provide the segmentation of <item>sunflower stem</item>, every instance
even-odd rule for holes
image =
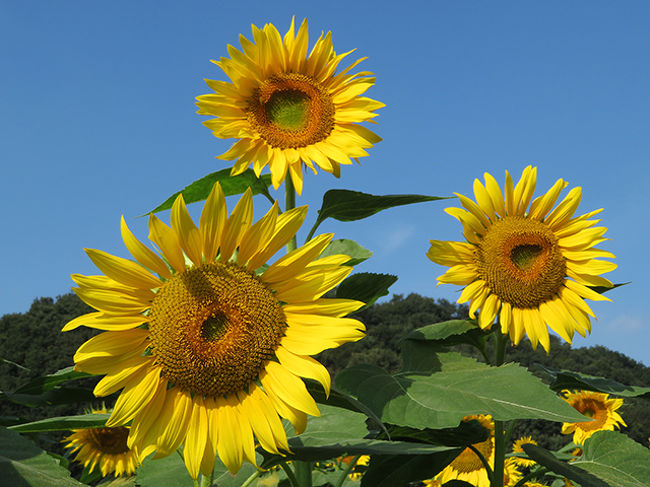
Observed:
[[[492,481],[492,487],[503,487],[504,481],[505,446],[506,438],[504,427],[504,421],[494,421],[495,429],[495,446],[494,473]],[[507,337],[501,333],[500,324],[497,319],[495,334],[495,356],[494,365],[498,367],[504,363],[505,357],[505,352],[508,341]]]
[[[258,470],[252,474],[241,486],[242,487],[249,487],[255,479],[257,479],[260,475],[262,471],[260,470]]]
[[[293,471],[286,462],[282,462],[281,461],[280,466],[283,470],[287,476],[290,483],[292,487],[301,487]]]
[[[212,475],[207,476],[202,474],[200,474],[200,487],[211,487],[212,485]]]
[[[312,487],[312,463],[310,462],[297,461],[294,462],[296,477],[299,483],[299,487]]]
[[[343,470],[343,471],[340,477],[337,481],[334,487],[341,487],[345,481],[350,472],[354,467],[358,461],[361,456],[362,455],[356,455],[346,466]]]
[[[285,212],[295,208],[296,202],[296,193],[294,185],[291,177],[285,177]],[[287,252],[290,252],[296,249],[297,245],[296,236],[294,235],[288,243],[287,246]]]

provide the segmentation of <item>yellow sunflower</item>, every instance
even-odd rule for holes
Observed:
[[[456,479],[465,481],[477,487],[490,487],[490,483],[487,471],[480,459],[468,446],[446,467],[435,477],[443,483]],[[489,436],[487,440],[472,445],[480,452],[490,465],[494,465],[494,424],[490,415],[471,415],[463,418],[464,422],[476,420],[485,428],[489,431]]]
[[[518,469],[518,465],[514,458],[506,458],[504,465],[504,487],[512,487],[523,477],[522,473]]]
[[[513,444],[512,452],[515,453],[525,454],[522,445],[527,444],[537,445],[538,443],[529,436],[524,436],[515,441]],[[535,461],[528,458],[512,457],[512,458],[516,465],[523,467],[530,467],[535,465]]]
[[[71,449],[71,454],[76,452],[75,461],[83,464],[91,474],[98,463],[103,477],[113,474],[117,476],[134,474],[138,466],[141,462],[136,450],[127,447],[127,439],[129,432],[129,427],[120,426],[118,427],[104,427],[73,430],[73,434],[64,439],[65,447]],[[107,413],[106,409],[92,409],[93,414],[103,414]]]
[[[432,479],[425,480],[423,481],[424,487],[441,487],[441,481],[436,478]]]
[[[339,177],[341,164],[352,164],[351,160],[368,155],[365,150],[382,139],[359,123],[372,120],[383,104],[362,95],[374,84],[375,79],[370,72],[349,73],[364,57],[336,74],[337,67],[352,51],[336,55],[330,32],[320,36],[308,56],[308,27],[305,19],[297,32],[292,18],[288,32],[282,37],[274,25],[268,24],[262,29],[252,26],[253,42],[240,35],[241,51],[229,44],[228,50],[229,57],[214,61],[232,81],[205,80],[214,93],[197,97],[198,114],[217,117],[203,122],[216,137],[240,139],[219,158],[234,161],[232,175],[240,174],[251,165],[258,177],[265,165],[269,166],[273,185],[277,189],[288,173],[298,193],[302,191],[302,163],[316,173],[316,166]]]
[[[263,264],[293,237],[305,218],[307,207],[296,208],[279,215],[277,203],[254,225],[252,197],[249,189],[241,198],[228,218],[223,191],[216,183],[204,206],[198,229],[189,215],[181,195],[171,209],[171,228],[152,214],[149,221],[150,238],[162,252],[162,258],[133,236],[122,218],[122,238],[135,261],[117,257],[98,250],[86,249],[90,258],[105,275],[91,276],[72,275],[78,297],[99,311],[74,319],[64,327],[64,332],[82,325],[106,331],[84,343],[74,355],[77,370],[104,375],[93,392],[100,397],[122,390],[107,425],[113,427],[132,422],[127,445],[137,446],[143,457],[157,449],[157,457],[170,455],[182,444],[185,462],[193,479],[200,473],[210,474],[217,454],[232,473],[239,469],[244,459],[255,464],[255,438],[264,449],[274,453],[290,451],[281,418],[289,419],[298,434],[306,427],[307,414],[318,416],[319,410],[300,377],[316,379],[329,393],[330,377],[325,367],[309,356],[364,337],[362,322],[343,317],[363,305],[358,301],[322,298],[323,294],[340,283],[351,272],[346,255],[334,255],[317,259],[332,239],[332,234],[319,235],[263,270]]]
[[[352,468],[352,472],[348,476],[351,480],[355,481],[360,480],[363,475],[363,472],[357,470],[357,466],[368,466],[370,459],[370,455],[361,455],[357,460]],[[355,456],[344,456],[339,459],[340,463],[348,465],[355,459]]]
[[[466,242],[456,242],[432,240],[427,256],[434,262],[451,268],[437,281],[465,286],[458,303],[470,302],[469,312],[472,319],[480,308],[478,323],[482,329],[490,328],[498,316],[503,334],[509,333],[513,343],[517,345],[526,333],[535,349],[539,342],[549,352],[550,343],[547,325],[570,344],[575,331],[584,336],[591,330],[590,316],[596,317],[583,299],[610,300],[593,290],[589,286],[612,286],[611,282],[598,275],[616,269],[616,264],[598,258],[615,258],[611,253],[594,247],[604,241],[605,227],[594,227],[599,220],[591,220],[601,209],[579,216],[573,216],[581,200],[581,187],[573,188],[556,207],[556,201],[568,183],[560,179],[543,195],[532,200],[536,184],[536,168],[529,166],[524,169],[521,180],[514,186],[510,173],[506,172],[505,197],[494,177],[485,172],[485,186],[477,178],[473,183],[476,202],[462,195],[457,195],[463,208],[447,208],[447,212],[462,223]]]
[[[592,419],[588,421],[573,423],[563,423],[561,432],[564,434],[569,434],[573,433],[573,442],[579,445],[583,445],[586,440],[597,431],[606,430],[611,430],[627,425],[617,411],[623,405],[623,399],[617,398],[609,398],[609,394],[586,391],[571,392],[566,390],[562,392],[562,396],[571,406],[582,414]]]

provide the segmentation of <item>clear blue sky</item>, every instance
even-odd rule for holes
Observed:
[[[119,215],[124,214],[136,236],[146,239],[146,219],[135,219],[177,190],[208,173],[227,166],[215,158],[231,144],[213,137],[195,113],[194,97],[209,91],[202,78],[225,79],[209,60],[226,55],[226,43],[236,44],[240,32],[250,37],[250,24],[274,23],[284,33],[292,15],[309,18],[312,41],[323,30],[333,32],[335,49],[340,53],[357,47],[356,55],[370,58],[360,66],[377,74],[378,81],[368,94],[387,104],[378,117],[377,132],[384,138],[358,166],[343,168],[340,181],[324,173],[307,177],[301,203],[311,204],[310,224],[327,188],[348,188],[376,194],[415,193],[434,195],[471,194],[472,180],[487,171],[502,181],[506,168],[518,175],[526,164],[538,164],[540,192],[561,177],[585,191],[581,211],[604,207],[602,217],[611,240],[602,246],[618,255],[619,269],[608,276],[616,282],[633,282],[610,293],[615,302],[593,304],[599,319],[590,338],[575,340],[575,346],[605,345],[650,365],[650,329],[646,316],[650,260],[646,254],[650,238],[648,191],[650,151],[650,3],[638,1],[462,2],[437,1],[405,2],[350,1],[300,2],[144,1],[7,1],[0,3],[0,153],[4,209],[1,248],[4,263],[0,285],[0,314],[26,311],[35,297],[60,295],[71,290],[70,273],[97,274],[82,247],[98,248],[127,257],[119,235]],[[392,292],[457,299],[458,288],[448,285],[435,288],[435,277],[445,270],[425,259],[429,239],[461,239],[459,224],[444,212],[446,201],[392,209],[359,224],[328,222],[320,230],[336,232],[336,237],[356,239],[376,254],[358,270],[398,274],[400,278]],[[268,202],[255,198],[259,216]]]

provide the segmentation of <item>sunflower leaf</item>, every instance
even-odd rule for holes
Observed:
[[[562,370],[554,369],[535,363],[533,368],[542,372],[552,380],[549,386],[553,390],[558,391],[566,389],[573,390],[586,390],[610,394],[623,397],[640,397],[644,399],[650,399],[650,387],[645,387],[624,385],[614,380],[580,373],[567,370]]]
[[[578,483],[582,487],[623,487],[617,483],[611,485],[605,482],[586,471],[575,466],[577,462],[575,462],[571,465],[556,458],[554,454],[538,446],[531,444],[523,444],[522,447],[528,456],[540,465],[573,481]]]
[[[155,208],[144,215],[151,214],[170,209],[179,194],[183,194],[184,199],[187,204],[205,200],[209,195],[214,185],[218,180],[226,197],[243,193],[246,189],[250,187],[253,195],[262,194],[272,201],[273,199],[268,191],[268,187],[271,183],[271,175],[262,175],[259,179],[255,174],[253,170],[248,169],[241,174],[234,176],[230,175],[230,169],[228,168],[209,174],[185,187],[183,190],[176,192]]]
[[[85,485],[71,478],[69,471],[60,465],[58,461],[39,448],[30,441],[17,433],[0,427],[0,478],[4,485],[27,487],[40,487],[44,486],[61,487],[72,487]]]
[[[74,429],[100,427],[104,426],[106,421],[110,416],[110,414],[97,413],[72,416],[55,417],[17,425],[11,426],[8,429],[23,433],[28,432],[53,431],[70,430]]]
[[[345,239],[340,239],[336,240],[333,240],[318,258],[321,258],[337,254],[343,254],[349,256],[351,259],[342,265],[354,266],[359,264],[373,255],[373,252],[363,247],[353,240]]]
[[[52,389],[56,386],[62,383],[87,377],[91,377],[91,374],[75,371],[73,367],[72,366],[58,370],[57,372],[33,379],[33,380],[13,391],[14,394],[26,394],[35,395],[42,394]]]
[[[321,417],[309,418],[306,430],[298,436],[289,436],[288,441],[293,454],[284,457],[261,451],[265,459],[260,467],[268,468],[287,460],[310,461],[321,460],[341,456],[362,454],[375,455],[422,455],[427,456],[441,454],[445,456],[451,451],[455,453],[452,459],[461,451],[458,447],[403,441],[390,441],[368,438],[369,434],[366,425],[366,415],[325,405],[319,405]]]
[[[650,487],[650,450],[621,433],[612,431],[600,431],[595,433],[585,442],[583,455],[572,464],[584,469],[613,486],[620,487]]]
[[[397,276],[387,274],[365,273],[356,273],[348,277],[340,284],[336,290],[336,298],[342,298],[353,299],[367,303],[360,310],[370,306],[380,297],[387,295],[389,287],[397,280]]]
[[[423,202],[440,200],[450,198],[433,196],[409,194],[403,195],[374,195],[355,191],[336,189],[327,191],[324,195],[321,207],[318,211],[318,218],[310,231],[311,236],[320,224],[329,217],[337,220],[346,222],[360,220],[371,216],[383,210],[394,207]]]
[[[447,321],[425,326],[412,331],[402,339],[402,341],[409,340],[434,342],[439,345],[450,346],[466,343],[480,348],[484,343],[487,334],[479,328],[476,322],[471,320],[451,320]]]
[[[454,352],[444,352],[417,341],[409,340],[411,347],[405,357],[412,357],[405,363],[409,369],[393,376],[375,365],[357,364],[343,370],[336,376],[336,387],[356,397],[370,408],[386,423],[417,428],[430,428],[437,429],[457,426],[463,417],[473,414],[490,414],[497,420],[528,419],[543,419],[560,422],[578,422],[584,418],[538,379],[523,368],[513,363],[498,367],[491,367]]]

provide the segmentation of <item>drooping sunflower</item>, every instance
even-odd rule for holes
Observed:
[[[515,453],[525,454],[522,445],[527,444],[537,445],[538,443],[529,436],[525,436],[520,438],[513,443],[512,452]],[[512,457],[512,458],[516,465],[523,467],[529,467],[534,466],[536,462],[532,459],[519,457]]]
[[[465,481],[477,487],[490,487],[490,481],[486,470],[480,458],[469,447],[464,450],[446,467],[435,477],[443,483],[456,479]],[[472,445],[480,452],[490,465],[494,465],[494,423],[490,415],[471,415],[463,418],[464,422],[476,420],[489,431],[489,436],[487,440]]]
[[[514,344],[518,344],[526,333],[535,349],[539,342],[549,352],[550,342],[547,326],[570,344],[575,331],[584,336],[591,330],[590,317],[596,316],[583,299],[610,300],[593,290],[590,286],[612,287],[612,283],[599,275],[616,269],[616,264],[598,258],[615,258],[612,253],[594,247],[605,240],[606,227],[594,227],[600,220],[590,219],[602,210],[574,216],[581,199],[581,187],[573,188],[556,207],[561,191],[569,184],[560,178],[544,195],[532,200],[536,184],[536,168],[527,166],[516,186],[506,170],[505,195],[491,174],[485,173],[485,186],[477,178],[474,183],[475,201],[456,193],[463,208],[449,208],[445,211],[462,222],[466,242],[432,240],[427,256],[434,262],[451,268],[437,281],[465,286],[458,303],[470,302],[469,314],[473,319],[480,308],[478,322],[482,329],[490,328],[498,316],[503,334],[509,333]]]
[[[315,172],[315,165],[339,178],[341,164],[352,164],[351,160],[368,155],[365,150],[382,139],[359,123],[372,120],[384,104],[362,95],[374,84],[375,79],[370,72],[349,73],[364,57],[337,73],[338,65],[353,51],[337,54],[333,48],[331,33],[321,35],[308,55],[308,27],[306,18],[296,33],[293,18],[288,31],[282,38],[275,25],[267,24],[262,29],[252,26],[253,42],[240,35],[241,50],[228,45],[229,57],[214,61],[232,81],[205,80],[215,93],[197,97],[198,114],[217,117],[203,122],[216,137],[240,139],[219,158],[234,161],[232,175],[240,174],[251,165],[258,177],[265,165],[269,166],[273,185],[277,189],[288,173],[298,193],[302,192],[303,164]]]
[[[281,418],[289,420],[298,434],[305,429],[308,414],[317,416],[320,412],[301,377],[318,380],[329,394],[330,377],[326,369],[310,355],[363,337],[364,324],[344,316],[363,305],[355,300],[322,298],[323,294],[340,283],[351,271],[348,255],[333,255],[317,259],[334,235],[322,234],[277,260],[264,270],[265,263],[296,234],[306,215],[306,207],[295,208],[279,215],[277,203],[254,225],[251,191],[247,190],[228,217],[224,193],[217,183],[205,203],[198,228],[189,216],[182,195],[177,198],[171,210],[171,228],[152,214],[149,220],[149,237],[162,252],[162,258],[137,239],[121,219],[122,238],[135,261],[111,255],[100,250],[86,249],[87,254],[104,275],[94,276],[73,275],[78,297],[99,311],[74,319],[63,328],[65,332],[81,325],[106,330],[82,345],[74,356],[76,370],[104,375],[93,392],[102,397],[122,389],[107,425],[113,427],[132,422],[127,444],[145,456],[156,450],[158,457],[170,455],[182,444],[186,466],[194,479],[200,472],[210,474],[217,454],[232,473],[238,471],[244,459],[255,464],[255,440],[267,451],[279,453],[290,451]]]
[[[564,434],[569,434],[573,433],[573,442],[579,445],[583,445],[586,440],[597,431],[606,430],[611,430],[627,425],[617,411],[623,405],[623,399],[617,398],[609,398],[609,394],[586,391],[571,392],[566,390],[562,392],[562,396],[571,406],[582,414],[592,419],[588,421],[573,423],[563,423],[561,432]]]
[[[98,464],[103,477],[112,474],[116,476],[131,475],[135,473],[136,469],[141,462],[137,451],[126,446],[129,428],[124,426],[117,427],[104,427],[73,430],[73,433],[64,439],[65,447],[70,449],[72,453],[76,453],[75,461],[83,464],[91,474]],[[91,410],[92,414],[106,414],[108,410],[104,408]]]

